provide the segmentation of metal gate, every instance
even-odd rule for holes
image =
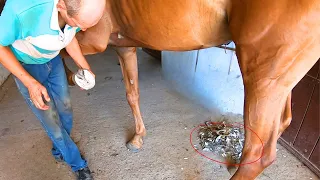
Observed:
[[[292,92],[292,121],[289,127],[285,131],[279,141],[284,146],[290,151],[313,171],[320,177],[320,144],[319,140],[320,134],[319,114],[320,112],[319,108],[320,98],[319,96],[320,92],[319,88],[320,80],[320,65],[319,60],[314,66],[307,74],[297,85]]]

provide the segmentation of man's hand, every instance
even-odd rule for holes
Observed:
[[[49,107],[44,103],[43,98],[43,96],[45,100],[49,102],[50,100],[49,96],[45,87],[44,87],[29,74],[18,61],[14,55],[9,47],[5,47],[0,45],[0,63],[6,68],[22,82],[28,89],[31,100],[38,109],[45,110],[49,109]]]
[[[96,74],[92,73],[90,66],[85,58],[82,53],[78,42],[76,38],[74,37],[72,41],[70,43],[66,48],[66,50],[71,57],[78,66],[79,68],[78,72],[74,74],[73,79],[75,83],[83,89],[88,90],[94,87],[95,83],[95,75]]]
[[[34,105],[39,109],[44,110],[48,110],[49,108],[49,107],[44,101],[44,100],[48,102],[50,101],[50,98],[47,91],[45,87],[40,84],[39,82],[35,81],[27,87],[29,92],[30,97]]]

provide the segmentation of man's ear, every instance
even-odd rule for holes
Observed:
[[[64,1],[65,0],[59,0],[58,5],[57,3],[57,7],[58,11],[62,10],[66,10],[67,9],[65,4]]]

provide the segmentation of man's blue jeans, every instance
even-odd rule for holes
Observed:
[[[79,149],[70,137],[73,121],[73,113],[70,99],[70,95],[65,72],[61,57],[57,56],[46,64],[22,64],[26,71],[47,89],[51,101],[47,103],[49,110],[44,111],[36,108],[30,98],[28,90],[19,79],[15,78],[16,83],[19,90],[36,117],[38,118],[49,137],[53,143],[52,155],[56,158],[62,158],[71,167],[73,171],[76,171],[87,166],[87,162],[81,157]]]

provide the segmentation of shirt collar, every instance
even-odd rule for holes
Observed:
[[[59,23],[58,18],[58,14],[57,5],[59,0],[54,0],[52,13],[51,17],[50,28],[53,30],[58,30],[60,31]]]

